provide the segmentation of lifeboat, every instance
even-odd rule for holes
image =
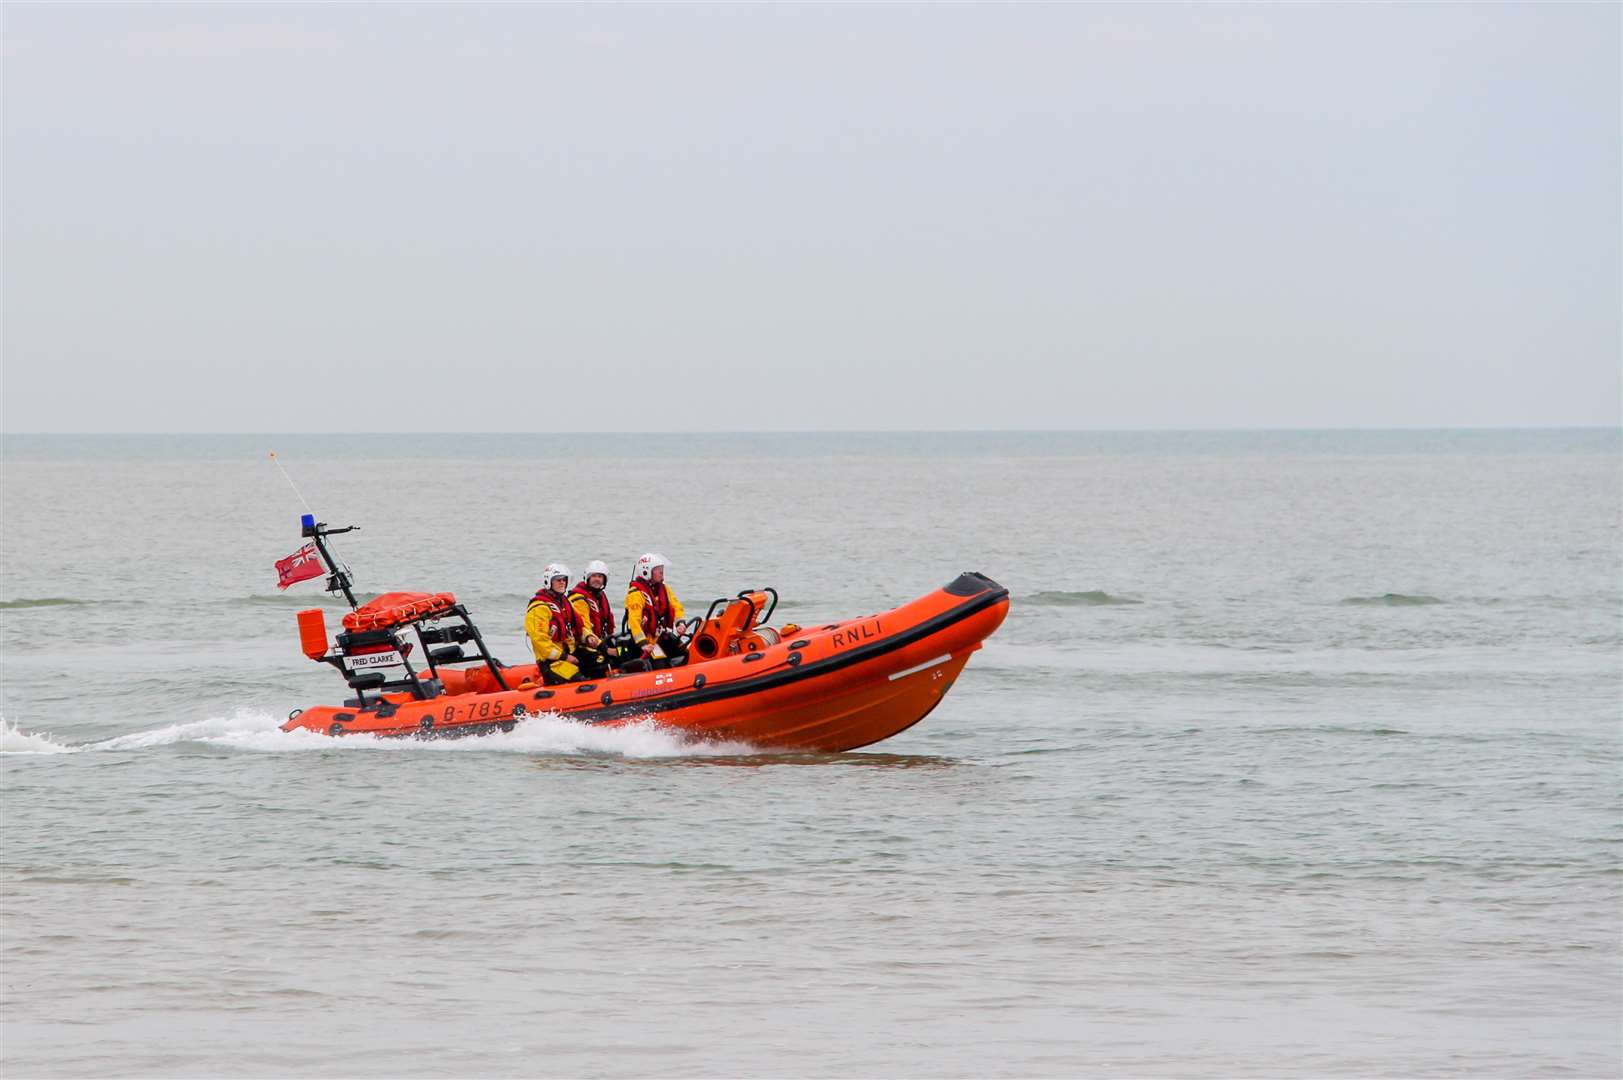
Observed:
[[[662,670],[618,674],[592,682],[544,685],[535,663],[508,667],[493,657],[465,608],[451,593],[387,593],[347,613],[335,641],[329,641],[321,608],[298,613],[301,648],[310,659],[337,667],[355,694],[342,705],[310,707],[293,713],[281,729],[327,735],[438,738],[503,732],[536,715],[551,714],[584,724],[617,726],[650,721],[696,740],[742,742],[764,749],[839,752],[871,745],[912,727],[937,707],[973,654],[1005,619],[1009,592],[980,573],[965,572],[941,588],[886,612],[810,627],[769,625],[777,597],[772,589],[748,590],[712,603],[707,614],[680,625],[689,650],[687,662]],[[322,539],[324,527],[306,519],[306,534]],[[333,586],[349,594],[347,577],[334,570]]]

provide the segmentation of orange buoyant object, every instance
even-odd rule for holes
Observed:
[[[297,619],[302,650],[306,656],[313,660],[321,660],[326,654],[328,647],[328,639],[323,610],[318,608],[302,610],[297,613]]]
[[[377,630],[428,617],[450,609],[457,601],[452,593],[391,592],[383,594],[343,616],[343,626],[350,631]]]

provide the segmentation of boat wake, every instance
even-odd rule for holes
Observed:
[[[240,710],[233,715],[171,725],[87,743],[66,743],[48,733],[26,732],[13,722],[0,720],[0,755],[44,755],[136,751],[186,744],[261,753],[372,751],[417,752],[466,752],[609,756],[644,758],[730,757],[760,754],[761,750],[743,742],[699,742],[650,721],[611,728],[593,726],[550,715],[528,717],[511,731],[452,739],[381,738],[362,734],[335,738],[304,730],[280,731],[281,718],[266,712]]]

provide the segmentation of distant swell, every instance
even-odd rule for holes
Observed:
[[[315,606],[342,604],[342,600],[338,600],[322,595],[300,595],[284,594],[256,594],[223,601],[231,605],[288,607],[307,608]]]
[[[0,610],[7,610],[48,607],[80,605],[87,602],[81,600],[66,598],[48,598],[28,599],[24,598],[5,601],[0,601]]]
[[[1041,606],[1104,606],[1141,604],[1140,600],[1114,595],[1098,590],[1076,592],[1068,591],[1042,591],[1022,599],[1019,603]]]
[[[1412,595],[1392,593],[1388,593],[1377,596],[1344,598],[1341,603],[1345,605],[1364,606],[1415,606],[1439,604],[1445,602],[1438,598],[1427,595]]]

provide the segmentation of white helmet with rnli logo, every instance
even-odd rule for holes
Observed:
[[[584,581],[589,581],[590,577],[595,574],[600,574],[604,577],[605,585],[609,578],[609,570],[606,564],[600,560],[593,560],[587,564],[582,579]]]
[[[543,581],[544,587],[550,589],[554,580],[558,577],[566,578],[566,584],[571,575],[567,566],[560,563],[547,564],[543,571]]]
[[[647,581],[651,580],[653,572],[656,567],[665,567],[669,565],[668,560],[662,555],[655,553],[648,553],[641,556],[637,561],[634,568],[634,578]]]

